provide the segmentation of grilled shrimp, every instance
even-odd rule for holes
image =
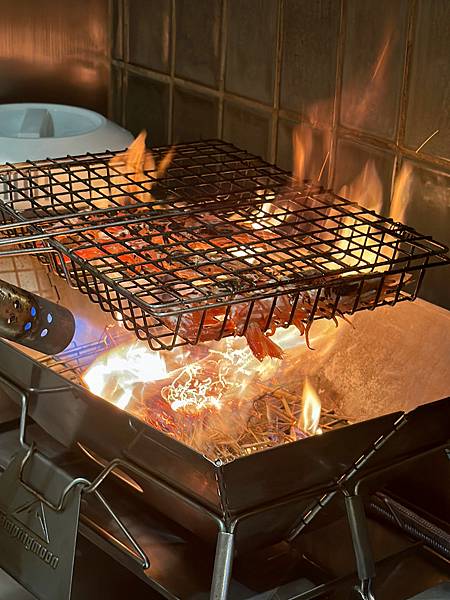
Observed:
[[[308,344],[309,323],[305,324],[309,317],[309,309],[303,304],[307,296],[307,291],[299,296],[297,302],[288,294],[284,294],[278,297],[276,301],[272,298],[260,299],[253,302],[246,301],[232,304],[229,308],[225,307],[218,307],[208,308],[176,317],[165,317],[163,321],[170,330],[176,332],[183,338],[193,344],[206,341],[216,340],[229,335],[244,336],[254,356],[261,361],[267,356],[274,358],[282,359],[284,355],[282,348],[271,339],[277,328],[293,324],[298,330],[301,335],[305,335]]]

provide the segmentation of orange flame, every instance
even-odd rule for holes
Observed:
[[[340,196],[347,198],[357,203],[367,209],[380,213],[382,209],[383,201],[383,191],[382,184],[376,169],[375,162],[371,158],[365,164],[360,174],[349,184],[344,185],[339,192]]]
[[[174,411],[201,412],[206,409],[220,409],[233,398],[244,399],[253,395],[253,384],[258,381],[262,382],[267,381],[274,377],[281,366],[267,358],[261,362],[256,359],[242,338],[226,338],[217,343],[209,344],[205,358],[186,363],[190,358],[183,352],[173,351],[168,358],[159,353],[152,352],[145,343],[137,342],[121,345],[100,355],[83,374],[83,381],[92,392],[110,401],[123,409],[127,408],[133,396],[134,389],[137,384],[161,382],[160,392],[162,396]],[[298,337],[297,329],[293,326],[288,329],[276,332],[274,338],[286,350],[304,346],[304,340]],[[322,332],[321,337],[329,337]]]
[[[154,171],[156,167],[152,152],[146,149],[145,141],[146,142],[147,133],[144,129],[130,145],[126,151],[113,157],[110,162],[111,166],[125,167],[126,172],[134,173],[137,176],[142,175],[146,171]]]
[[[84,374],[83,380],[91,392],[106,399],[122,409],[126,409],[133,396],[133,389],[136,384],[159,380],[167,376],[166,364],[162,356],[158,353],[151,351],[147,345],[142,342],[137,342],[130,345],[128,344],[119,346],[110,351],[104,353],[96,359]]]
[[[308,167],[313,148],[313,143],[312,128],[300,125],[295,128],[293,135],[293,144],[294,162],[293,173],[295,178],[300,182],[308,177]]]
[[[150,192],[156,180],[164,175],[173,158],[174,152],[173,146],[157,165],[151,150],[146,148],[147,131],[143,130],[130,145],[126,151],[113,157],[108,164],[119,174],[111,176],[110,180],[114,187],[111,195],[115,201],[122,205],[129,205],[131,195],[143,202],[148,202],[152,198]],[[97,208],[107,208],[111,201],[107,198],[101,198],[93,202]]]
[[[245,436],[259,436],[258,428],[253,433],[251,421],[254,417],[255,400],[278,388],[280,380],[286,383],[286,423],[294,415],[297,404],[295,390],[297,386],[301,349],[307,350],[292,328],[275,333],[276,340],[285,348],[292,360],[280,363],[266,359],[260,363],[254,356],[241,338],[229,338],[205,344],[206,357],[196,359],[184,349],[166,353],[154,353],[143,343],[125,344],[107,352],[97,358],[83,376],[84,383],[94,393],[137,416],[146,422],[207,455],[214,456],[221,444],[229,445],[237,452],[242,442],[242,453],[251,453],[254,448]],[[301,415],[290,440],[322,433],[319,426],[321,407],[318,395],[307,379],[303,391]],[[329,322],[319,336],[329,339]],[[277,428],[278,418],[272,426]],[[288,404],[292,402],[292,413]]]
[[[302,411],[299,421],[299,429],[308,435],[318,435],[323,433],[319,425],[321,414],[321,401],[316,391],[307,377],[306,377],[304,382]]]
[[[330,103],[326,102],[318,102],[310,106],[307,112],[306,119],[299,123],[293,131],[292,143],[293,145],[293,174],[295,179],[300,183],[307,179],[317,183],[323,183],[322,178],[330,155],[331,135],[328,129],[322,125],[327,119],[327,115],[331,109]],[[314,129],[316,129],[316,139],[314,139]]]
[[[126,151],[113,157],[110,161],[110,165],[118,168],[118,170],[131,175],[134,181],[141,181],[148,178],[144,172],[154,172],[153,177],[156,179],[163,176],[170,164],[174,154],[174,146],[170,149],[157,166],[151,150],[146,148],[147,131],[143,130],[130,145]]]
[[[391,203],[390,216],[395,222],[405,223],[405,217],[407,208],[411,199],[412,175],[412,167],[411,163],[405,162],[397,176],[395,181],[393,194]]]

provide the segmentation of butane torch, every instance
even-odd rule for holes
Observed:
[[[4,281],[0,280],[0,337],[10,340],[46,354],[57,354],[66,348],[72,340],[75,332],[75,321],[71,312],[67,309],[39,296],[24,290]]]

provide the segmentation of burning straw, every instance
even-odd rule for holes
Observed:
[[[235,338],[204,346],[205,355],[199,358],[185,350],[165,353],[152,352],[146,344],[137,342],[122,345],[100,355],[83,375],[83,380],[90,390],[121,408],[134,414],[148,424],[196,450],[212,460],[227,462],[239,457],[320,433],[321,402],[318,394],[309,380],[305,377],[303,391],[296,378],[289,377],[290,364],[267,359],[262,363],[257,360],[242,339]],[[292,389],[279,386],[280,369],[282,365],[287,377],[292,380]],[[292,331],[285,334],[286,342],[298,339]]]
[[[266,359],[263,364],[256,360],[249,349],[240,340],[224,340],[217,348],[211,347],[203,358],[191,362],[185,352],[180,355],[178,365],[174,359],[175,353],[168,353],[169,357],[151,351],[143,344],[135,343],[122,346],[100,356],[82,377],[92,391],[137,416],[145,422],[210,458],[224,462],[259,451],[321,433],[319,425],[321,406],[319,396],[306,377],[302,393],[294,393],[276,383],[280,363]]]
[[[244,419],[242,411],[236,412],[232,409],[234,402],[222,408],[203,408],[197,411],[174,410],[166,403],[157,402],[158,407],[155,411],[155,401],[141,399],[135,406],[136,412],[145,422],[198,451],[213,461],[229,462],[235,459],[252,453],[299,440],[322,432],[319,426],[320,402],[317,396],[301,398],[280,387],[273,387],[259,382],[253,387],[257,397],[250,402]],[[307,420],[311,412],[317,414],[314,421]],[[318,404],[311,410],[311,401]]]

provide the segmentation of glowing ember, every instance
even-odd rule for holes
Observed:
[[[324,184],[323,176],[325,172],[325,168],[330,157],[331,135],[329,131],[320,126],[331,110],[331,104],[327,101],[321,101],[313,104],[307,109],[306,120],[301,122],[293,131],[292,146],[293,144],[293,174],[295,179],[300,183],[307,179],[317,183]],[[314,128],[322,130],[319,137],[313,134]]]
[[[123,345],[103,354],[95,360],[84,375],[83,379],[87,386],[93,393],[110,401],[120,408],[125,409],[133,396],[133,388],[138,383],[154,381],[164,378],[167,374],[165,362],[159,353],[152,352],[146,344],[138,342],[131,345]]]
[[[268,194],[263,190],[257,190],[256,194],[260,196],[265,196],[265,201],[261,207],[257,212],[255,216],[255,221],[252,222],[252,228],[256,230],[264,229],[265,227],[269,227],[276,224],[276,220],[271,216],[283,211],[276,206],[271,202],[276,198],[273,194]]]
[[[209,408],[213,408],[220,409],[222,396],[227,387],[227,383],[225,375],[219,365],[213,361],[207,361],[207,365],[204,365],[205,369],[210,372],[202,379],[198,378],[202,371],[202,365],[195,363],[187,366],[175,379],[169,386],[163,389],[162,393],[164,398],[170,405],[173,411],[182,410],[189,412],[197,412]]]
[[[322,431],[319,425],[321,414],[321,402],[317,393],[307,377],[306,377],[304,382],[302,412],[299,421],[299,429],[308,435],[315,435],[322,434]]]

